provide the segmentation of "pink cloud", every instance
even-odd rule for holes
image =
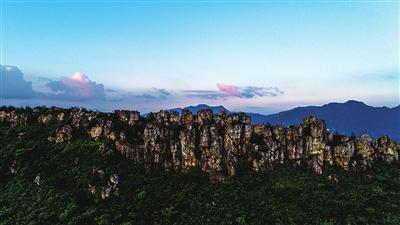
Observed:
[[[229,96],[236,96],[236,97],[240,96],[240,93],[237,86],[233,85],[226,84],[222,83],[218,83],[217,86],[218,90],[225,93]]]
[[[81,100],[90,99],[104,99],[105,95],[104,86],[95,82],[90,80],[87,75],[82,73],[78,72],[69,77],[65,77],[60,81],[53,81],[47,84],[53,91],[57,91],[62,92],[57,94],[58,97],[69,99],[77,99]]]
[[[69,77],[63,78],[62,83],[63,81],[64,85],[76,91],[76,94],[83,97],[91,97],[95,96],[96,92],[91,88],[91,82],[88,77],[84,74],[79,72],[77,72],[71,77]]]

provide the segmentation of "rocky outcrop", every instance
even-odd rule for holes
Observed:
[[[92,173],[92,177],[91,181],[88,185],[87,188],[87,192],[94,196],[98,195],[102,200],[108,199],[112,196],[118,196],[119,194],[119,185],[120,179],[118,174],[116,173],[112,174],[108,177],[107,177],[105,172],[101,169],[94,167]]]
[[[187,110],[183,110],[181,118],[181,128],[179,134],[179,141],[181,153],[181,169],[186,171],[192,167],[198,166],[198,161],[196,155],[196,137],[198,133],[197,129],[194,126],[194,117],[191,112]]]
[[[119,195],[119,186],[118,188],[119,180],[119,176],[118,174],[114,174],[112,175],[111,175],[105,186],[104,185],[101,189],[101,197],[103,200],[106,199],[110,198],[112,195],[117,196]]]
[[[143,137],[143,145],[144,153],[143,151],[144,161],[149,170],[153,165],[160,165],[166,168],[176,168],[179,164],[178,158],[176,154],[177,152],[177,130],[174,129],[174,127],[178,127],[178,115],[175,111],[173,114],[166,111],[160,111],[160,112],[149,115],[149,119],[144,128]]]
[[[12,126],[25,125],[27,124],[27,118],[25,114],[23,113],[12,110],[11,111],[7,110],[4,110],[0,111],[0,122],[3,123],[8,124]]]
[[[197,119],[199,134],[199,148],[201,157],[200,162],[201,169],[206,172],[214,179],[222,179],[223,167],[223,148],[224,138],[221,131],[222,126],[213,123],[213,114],[211,110],[204,110],[199,112]]]
[[[38,120],[39,123],[47,125],[48,124],[53,120],[53,118],[52,114],[49,114],[45,115],[40,115],[37,120]]]
[[[265,171],[286,163],[296,166],[307,166],[317,174],[324,174],[324,169],[330,166],[335,166],[348,170],[364,170],[373,166],[375,162],[391,163],[398,160],[400,148],[398,144],[386,136],[374,140],[365,134],[358,138],[332,133],[327,130],[324,121],[314,117],[305,118],[301,125],[285,127],[281,125],[272,126],[267,124],[251,125],[251,118],[242,113],[236,114],[215,114],[210,110],[201,110],[195,116],[189,110],[183,110],[180,119],[177,112],[165,111],[150,114],[146,117],[141,117],[138,111],[119,110],[114,113],[94,112],[76,108],[66,110],[57,108],[17,109],[3,107],[0,111],[0,126],[29,126],[37,123],[44,128],[57,126],[54,134],[49,140],[60,143],[73,141],[74,138],[90,138],[101,143],[101,149],[112,148],[133,162],[142,165],[148,170],[156,168],[186,172],[193,168],[199,168],[209,175],[211,180],[219,180],[236,175],[242,159],[255,171]],[[112,175],[99,192],[103,198],[107,198],[112,194],[117,194],[119,177]],[[89,192],[95,191],[94,186],[89,186]]]
[[[61,143],[66,141],[69,142],[72,138],[72,127],[69,125],[65,125],[60,128],[56,130],[55,139],[53,140],[57,143]]]
[[[121,123],[129,125],[131,126],[135,125],[139,122],[140,118],[140,114],[138,111],[120,110],[116,110],[115,113],[118,119],[118,121],[123,122]]]
[[[343,168],[345,170],[349,170],[350,162],[354,154],[355,150],[355,146],[354,141],[350,141],[337,146],[335,146],[334,149],[334,163],[339,166]]]
[[[326,141],[327,133],[326,126],[324,122],[314,117],[310,117],[305,119],[301,127],[304,140],[304,155],[306,159],[306,163],[312,168],[314,172],[318,174],[322,174],[322,168],[325,163],[331,164],[331,158],[332,152],[330,146],[327,146]]]
[[[384,136],[380,138],[379,138],[372,143],[374,149],[376,149],[376,157],[382,160],[387,163],[391,163],[392,161],[400,159],[399,158],[399,153],[398,144],[394,143],[388,136]]]
[[[38,186],[39,186],[44,183],[44,181],[39,172],[35,177],[33,181],[33,183],[37,185]]]

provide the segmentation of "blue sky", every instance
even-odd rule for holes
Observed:
[[[2,97],[3,104],[38,104],[79,105],[105,110],[116,108],[133,108],[146,111],[177,107],[201,103],[224,105],[231,110],[252,111],[269,113],[301,105],[321,104],[333,101],[360,100],[372,105],[399,105],[399,3],[395,1],[378,2],[368,1],[359,2],[335,1],[274,2],[260,1],[247,2],[241,1],[162,1],[146,2],[121,1],[117,2],[85,1],[62,2],[40,1],[2,1],[2,54],[1,65],[12,65],[23,74],[25,80],[32,82],[33,91],[40,93],[33,99]],[[90,92],[81,91],[89,87]],[[87,93],[93,94],[89,99]]]

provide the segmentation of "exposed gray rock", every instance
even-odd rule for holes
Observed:
[[[13,174],[17,174],[17,163],[14,159],[13,163],[9,166],[10,173]]]
[[[57,143],[61,143],[65,141],[69,142],[72,138],[72,127],[69,125],[64,125],[64,126],[56,130],[56,134],[55,141]]]
[[[132,126],[136,124],[137,124],[140,119],[140,113],[136,111],[122,110],[116,110],[115,113],[119,121],[125,124]]]
[[[33,183],[37,185],[38,186],[39,186],[44,183],[43,177],[42,179],[40,173],[36,175],[33,181]]]

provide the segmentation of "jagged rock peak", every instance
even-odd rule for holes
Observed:
[[[185,172],[196,167],[207,173],[212,180],[221,180],[237,174],[240,159],[244,159],[253,170],[260,171],[271,169],[285,163],[291,164],[295,167],[301,165],[307,166],[317,174],[322,174],[328,166],[337,166],[347,170],[364,170],[373,166],[375,162],[391,163],[399,159],[400,145],[386,136],[374,140],[366,134],[359,137],[349,137],[340,134],[329,132],[324,121],[312,116],[305,118],[299,126],[268,125],[264,124],[252,125],[250,117],[243,113],[226,114],[224,111],[214,115],[211,109],[199,110],[195,115],[187,109],[182,110],[180,120],[177,112],[164,110],[141,117],[139,111],[117,110],[113,113],[94,112],[79,108],[64,109],[39,107],[34,109],[24,109],[1,107],[0,112],[0,126],[42,126],[47,129],[51,129],[55,132],[47,139],[59,144],[66,142],[71,142],[78,138],[84,138],[93,139],[101,143],[100,151],[107,149],[114,149],[134,163],[142,165],[148,170],[158,167]],[[102,192],[105,198],[111,193],[117,180],[119,176],[112,176],[110,183]]]

